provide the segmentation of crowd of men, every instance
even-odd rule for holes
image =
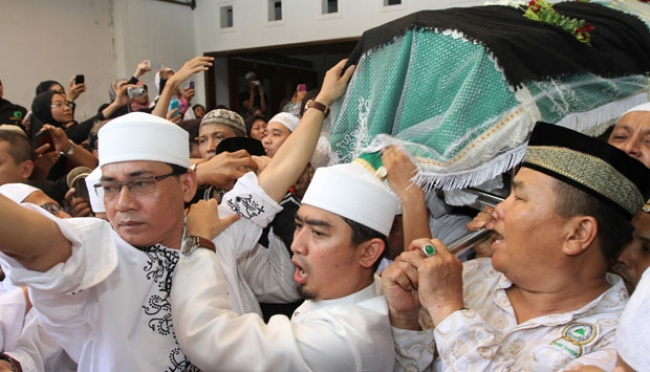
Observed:
[[[616,365],[636,371],[647,366],[650,344],[644,324],[650,281],[644,273],[650,261],[650,104],[639,105],[621,116],[609,137],[608,143],[553,124],[537,123],[530,136],[525,158],[512,182],[510,195],[501,203],[478,214],[468,229],[492,229],[491,257],[460,261],[429,227],[425,192],[411,181],[418,169],[405,149],[389,146],[376,156],[386,164],[386,182],[358,162],[323,167],[323,125],[332,104],[342,96],[355,68],[342,61],[327,71],[320,90],[306,97],[298,114],[279,113],[270,119],[261,142],[253,138],[246,120],[232,110],[216,109],[191,123],[172,123],[174,99],[182,100],[187,80],[213,66],[211,57],[195,57],[176,71],[160,73],[164,85],[149,113],[121,111],[130,101],[128,92],[149,67],[143,62],[130,81],[115,82],[112,101],[88,123],[73,121],[73,101],[66,93],[47,89],[34,99],[50,113],[34,112],[35,124],[26,132],[21,119],[0,127],[0,264],[3,272],[0,299],[0,371],[103,371],[284,370],[288,371],[493,370],[612,370]],[[69,168],[88,167],[86,196],[66,184]],[[77,141],[83,127],[91,145]],[[53,141],[35,143],[46,131]],[[84,86],[69,89],[78,94]]]

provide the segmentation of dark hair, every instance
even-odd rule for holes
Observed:
[[[385,257],[387,253],[388,249],[388,244],[387,237],[373,229],[354,221],[344,217],[341,218],[351,227],[352,231],[351,242],[353,246],[357,246],[362,243],[371,239],[378,238],[382,240],[384,244],[384,250],[379,258],[375,261],[372,268],[376,271],[379,266],[381,262],[381,258]]]
[[[598,226],[598,230],[596,240],[603,255],[608,262],[615,261],[622,251],[625,245],[632,237],[634,231],[634,227],[630,221],[607,204],[601,200],[564,182],[556,179],[555,191],[557,196],[555,208],[557,213],[564,217],[569,217],[579,215],[592,216],[597,220]]]
[[[252,114],[247,117],[245,121],[246,131],[246,136],[250,137],[250,133],[254,122],[258,120],[263,120],[264,122],[268,122],[267,121],[263,116],[257,115]]]
[[[301,102],[300,111],[300,117],[302,117],[303,116],[306,104],[309,100],[315,99],[319,92],[320,92],[320,88],[316,88],[308,91]]]
[[[106,119],[108,120],[98,120],[94,122],[89,132],[88,139],[88,150],[92,152],[94,150],[98,149],[98,133],[100,129],[110,121],[110,120]]]
[[[178,123],[178,126],[188,132],[189,136],[189,143],[198,143],[199,129],[201,119],[196,119],[184,120]]]
[[[37,95],[45,91],[48,91],[54,85],[58,85],[62,87],[63,87],[63,85],[56,81],[52,80],[47,80],[39,83],[36,88],[36,95]]]
[[[9,152],[10,156],[13,158],[15,163],[21,163],[28,160],[33,160],[33,152],[29,140],[19,133],[11,131],[4,130],[0,130],[0,141],[5,141],[10,143]]]
[[[169,163],[165,163],[168,164],[172,169],[172,174],[173,172],[175,176],[182,175],[188,173],[188,168],[183,167],[179,165]]]

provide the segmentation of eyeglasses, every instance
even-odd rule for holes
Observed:
[[[70,101],[67,101],[63,102],[56,102],[50,105],[51,108],[59,108],[64,105],[70,108],[74,107],[74,103]]]
[[[156,190],[157,184],[158,181],[169,177],[178,175],[178,173],[173,171],[173,172],[167,174],[156,176],[148,176],[136,177],[128,181],[120,182],[106,181],[93,185],[96,190],[100,188],[104,189],[104,197],[108,199],[115,198],[120,193],[122,186],[126,186],[129,191],[135,195],[142,195],[150,193]]]
[[[64,212],[63,208],[59,205],[56,203],[52,202],[48,202],[41,205],[39,206],[48,212],[53,215],[58,216],[59,213]]]

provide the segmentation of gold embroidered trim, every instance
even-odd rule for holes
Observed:
[[[600,158],[569,149],[549,146],[528,146],[524,161],[550,170],[564,176],[589,188],[619,205],[633,215],[639,211],[645,202],[637,187],[626,177],[608,163]]]

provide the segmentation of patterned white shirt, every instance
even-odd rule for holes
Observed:
[[[608,274],[607,279],[612,286],[604,293],[583,307],[574,311],[537,317],[519,324],[506,291],[512,284],[504,275],[493,269],[490,259],[478,259],[464,263],[463,275],[464,301],[468,309],[456,311],[439,324],[434,330],[412,331],[393,328],[397,354],[395,370],[425,370],[432,369],[448,371],[545,371],[570,370],[585,365],[597,366],[604,370],[613,370],[616,359],[614,342],[619,319],[628,299],[627,291],[620,277]]]

